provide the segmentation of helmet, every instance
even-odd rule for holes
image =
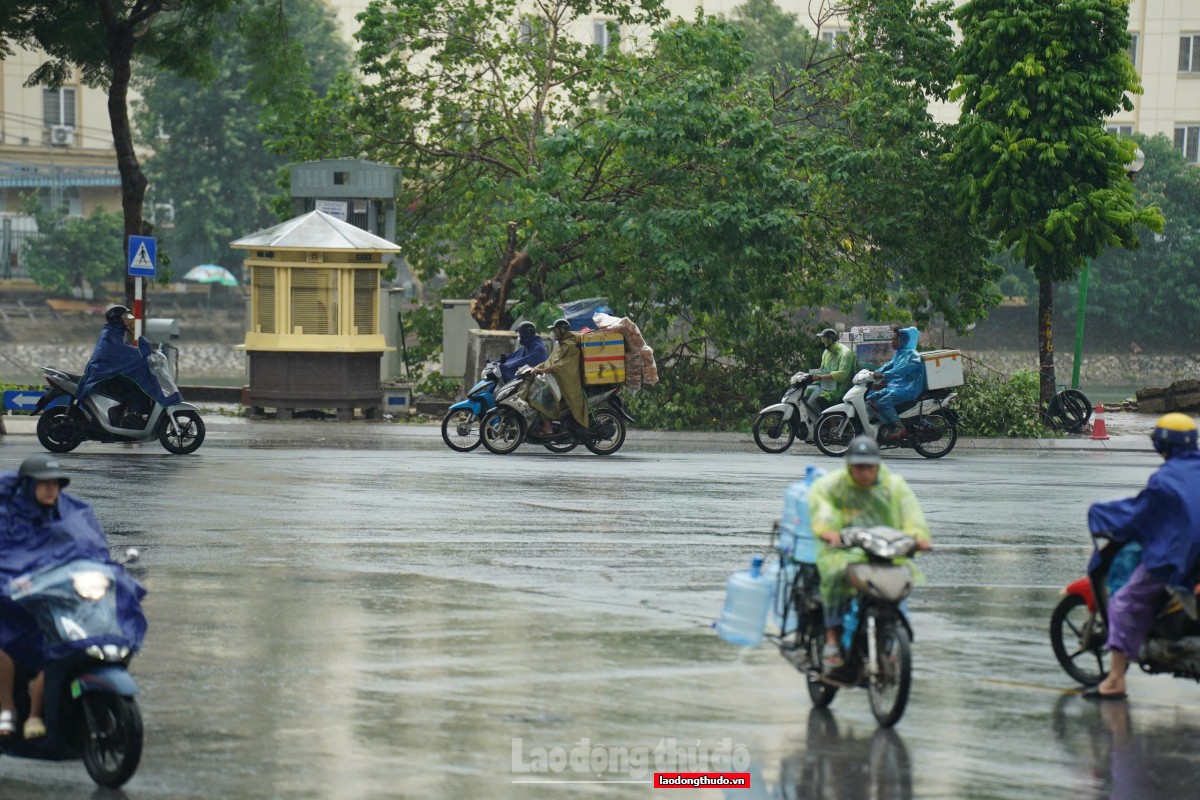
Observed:
[[[60,487],[65,487],[69,484],[70,479],[60,465],[56,457],[46,454],[40,454],[28,458],[21,464],[18,474],[20,478],[30,478],[36,481],[58,480]]]
[[[571,325],[566,319],[560,318],[553,323],[550,330],[560,330],[564,332],[571,330]]]
[[[1151,438],[1155,450],[1162,455],[1169,457],[1176,452],[1197,449],[1197,439],[1198,435],[1197,424],[1190,416],[1176,412],[1163,415],[1157,422]]]
[[[523,321],[516,326],[515,330],[518,334],[521,341],[531,340],[536,334],[536,327],[533,322],[527,321]]]
[[[817,338],[829,341],[835,341],[838,339],[838,335],[836,331],[830,328],[826,328],[817,334]]]
[[[104,315],[107,322],[112,323],[118,323],[127,315],[131,315],[130,311],[126,306],[118,304],[108,306],[105,310]]]
[[[850,443],[846,453],[847,463],[851,465],[877,465],[881,463],[881,457],[880,450],[876,442],[868,436],[862,435],[854,438]]]

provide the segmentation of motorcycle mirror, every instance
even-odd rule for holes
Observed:
[[[139,552],[137,548],[133,547],[130,547],[126,550],[124,563],[131,564],[136,562],[139,558]]]

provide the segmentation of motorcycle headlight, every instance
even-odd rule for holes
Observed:
[[[72,577],[73,588],[81,598],[91,601],[97,601],[103,598],[109,587],[111,581],[102,572],[76,572]]]

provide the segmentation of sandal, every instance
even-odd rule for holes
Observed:
[[[844,662],[839,646],[835,645],[825,644],[822,649],[821,654],[821,659],[824,666],[831,669],[843,666]]]
[[[0,711],[0,737],[8,737],[14,734],[16,730],[15,723],[15,716],[13,711],[10,710]]]
[[[26,720],[23,729],[23,737],[27,740],[35,739],[45,737],[47,732],[44,722],[40,717],[31,717]]]

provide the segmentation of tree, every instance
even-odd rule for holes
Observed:
[[[26,210],[37,222],[39,235],[31,239],[24,253],[30,275],[38,285],[50,291],[68,293],[78,289],[82,295],[86,283],[94,287],[104,281],[118,281],[123,273],[122,238],[123,221],[121,215],[97,209],[88,218],[69,217],[65,206],[50,210],[44,209],[35,194],[26,197]]]
[[[962,102],[962,114],[949,162],[960,175],[959,202],[996,240],[1000,250],[1010,250],[1032,270],[1039,284],[1038,318],[1040,398],[1046,404],[1056,391],[1052,327],[1054,284],[1073,278],[1086,262],[1111,247],[1136,248],[1139,226],[1161,233],[1164,220],[1156,207],[1138,206],[1124,165],[1133,161],[1134,142],[1104,132],[1103,121],[1119,110],[1132,108],[1128,95],[1142,91],[1128,56],[1128,4],[1122,0],[970,0],[956,11],[963,38],[956,57],[957,84],[951,97]]]
[[[121,183],[125,242],[132,235],[144,235],[150,232],[143,219],[143,205],[147,182],[136,153],[129,117],[128,95],[135,57],[187,75],[202,75],[208,65],[207,52],[213,36],[215,15],[228,9],[235,0],[9,0],[0,16],[0,38],[23,48],[40,49],[50,57],[27,78],[26,86],[60,87],[77,69],[84,84],[108,90],[108,108]],[[133,280],[126,276],[126,301],[132,304]]]
[[[1140,249],[1133,251],[1118,249],[1108,251],[1093,262],[1086,311],[1089,340],[1099,337],[1113,344],[1127,345],[1135,342],[1172,341],[1186,347],[1200,336],[1200,289],[1195,280],[1195,265],[1200,262],[1200,208],[1195,199],[1200,196],[1200,171],[1186,161],[1174,143],[1161,134],[1153,138],[1135,136],[1135,140],[1145,153],[1145,167],[1136,175],[1135,190],[1138,204],[1161,207],[1165,222],[1161,235],[1143,236]],[[1076,305],[1073,299],[1062,316],[1073,323]],[[1078,297],[1072,285],[1069,296]]]
[[[213,74],[204,82],[161,69],[144,71],[136,83],[143,99],[134,116],[141,142],[154,153],[144,165],[157,201],[174,200],[174,227],[160,231],[164,249],[172,251],[174,259],[185,264],[212,263],[231,265],[239,259],[228,247],[229,241],[275,222],[270,202],[279,192],[279,172],[286,160],[266,149],[261,128],[304,113],[311,95],[325,92],[338,72],[349,70],[352,56],[323,0],[251,0],[217,17],[217,26],[227,33],[212,44]]]

